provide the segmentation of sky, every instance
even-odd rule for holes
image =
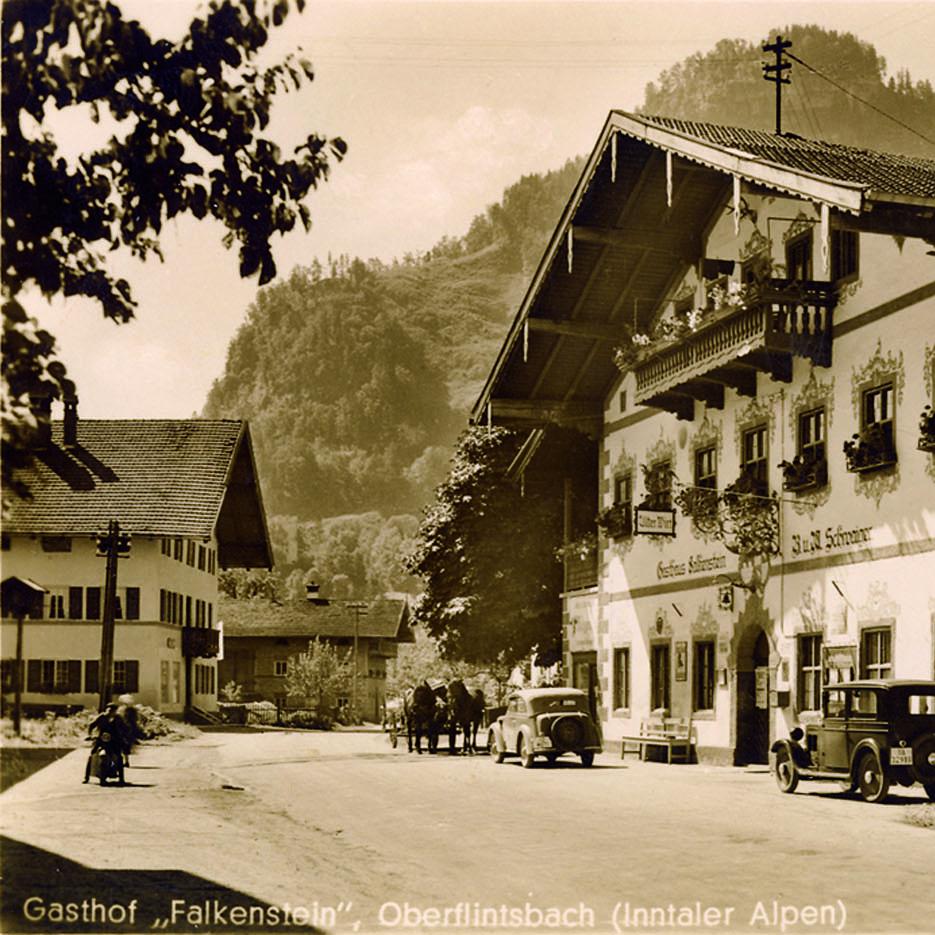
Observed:
[[[385,260],[428,249],[443,236],[463,236],[472,220],[524,174],[548,171],[591,149],[610,110],[639,107],[647,83],[691,53],[708,51],[721,37],[760,41],[772,30],[794,23],[812,23],[872,42],[892,73],[906,67],[914,80],[935,81],[935,2],[718,2],[714,0],[594,3],[583,0],[467,0],[463,2],[384,0],[310,0],[303,15],[292,14],[274,34],[267,53],[274,59],[300,47],[316,68],[315,81],[299,92],[278,97],[268,133],[285,146],[314,132],[346,139],[349,154],[308,199],[314,227],[273,241],[279,276],[287,276],[295,265],[340,254]],[[114,256],[113,269],[130,280],[139,304],[136,319],[120,326],[104,319],[99,308],[83,300],[48,302],[34,294],[23,304],[57,337],[59,354],[78,386],[81,418],[177,418],[199,414],[213,381],[222,374],[228,345],[258,292],[256,279],[240,280],[236,252],[223,249],[219,224],[183,219],[169,223],[161,237],[165,263]],[[177,39],[199,6],[189,0],[124,0],[119,4],[156,34]],[[73,148],[89,145],[95,130],[79,116],[61,115],[57,129]]]

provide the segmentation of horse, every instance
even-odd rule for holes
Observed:
[[[408,751],[413,752],[413,736],[415,740],[415,749],[418,754],[422,754],[421,740],[424,733],[427,738],[430,752],[434,752],[437,747],[436,708],[436,694],[428,683],[424,681],[404,692],[403,707],[406,724]]]
[[[476,753],[476,742],[477,734],[482,722],[486,706],[484,695],[479,689],[472,693],[467,688],[461,679],[455,679],[448,685],[449,715],[449,753],[456,753],[456,736],[459,730],[463,733],[463,753],[470,754]]]

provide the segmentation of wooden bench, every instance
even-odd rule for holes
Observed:
[[[642,720],[639,736],[625,736],[621,738],[621,759],[625,758],[627,751],[628,744],[636,745],[641,761],[646,760],[646,750],[651,747],[662,747],[666,749],[667,763],[680,762],[691,762],[693,740],[692,733],[692,718],[650,718]]]

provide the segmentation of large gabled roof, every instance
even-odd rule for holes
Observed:
[[[276,603],[260,598],[241,600],[222,598],[218,610],[218,618],[223,621],[225,639],[235,637],[256,637],[353,638],[356,624],[357,636],[397,640],[401,642],[413,642],[414,638],[409,623],[409,604],[405,598],[383,598],[367,602],[365,607],[354,608],[354,602],[338,601],[325,605],[318,605],[305,601],[291,601]]]
[[[530,428],[551,421],[598,433],[606,395],[620,375],[611,356],[626,327],[646,332],[686,270],[701,259],[705,234],[722,214],[733,209],[736,194],[745,190],[792,195],[827,208],[833,225],[935,241],[935,160],[880,153],[843,145],[698,122],[611,111],[542,258],[472,412],[473,420]]]
[[[201,538],[217,537],[221,567],[271,567],[272,556],[247,423],[239,420],[125,420],[79,420],[76,445],[63,445],[61,422],[52,422],[52,443],[36,451],[33,466],[17,474],[30,489],[31,500],[13,499],[3,525],[9,533],[92,535],[107,528],[109,520],[117,520],[123,530],[139,536]]]

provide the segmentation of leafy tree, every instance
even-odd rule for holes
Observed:
[[[560,637],[560,609],[561,569],[553,553],[561,538],[561,484],[556,482],[523,490],[505,476],[523,436],[501,428],[471,427],[461,436],[448,479],[439,487],[435,503],[425,511],[416,548],[408,562],[410,571],[423,577],[425,589],[416,605],[415,620],[440,642],[444,658],[509,667],[535,650],[551,651]]]
[[[263,569],[229,569],[218,572],[218,585],[220,593],[235,599],[247,599],[260,598],[271,601],[277,601],[281,599],[283,590],[283,585],[280,575],[275,571]]]
[[[352,668],[351,651],[339,652],[338,647],[317,638],[309,642],[308,651],[289,658],[285,683],[287,694],[301,699],[318,714],[333,717],[336,711],[338,697],[347,693],[352,681]]]
[[[152,38],[138,22],[124,18],[119,8],[106,0],[10,0],[3,5],[2,148],[4,348],[4,402],[3,467],[5,482],[22,462],[23,441],[32,423],[24,411],[29,390],[58,396],[69,391],[62,367],[56,373],[49,365],[53,350],[52,337],[30,325],[17,300],[26,289],[37,288],[46,296],[84,296],[99,303],[105,316],[122,323],[132,317],[136,303],[129,283],[112,275],[105,255],[122,247],[140,260],[160,253],[159,238],[164,222],[182,215],[214,219],[226,226],[225,245],[239,245],[239,273],[268,283],[276,273],[270,245],[271,236],[292,230],[298,222],[310,227],[310,212],[301,200],[327,175],[330,160],[343,157],[345,142],[312,134],[287,157],[264,134],[275,92],[297,88],[313,78],[311,63],[292,54],[269,68],[256,63],[272,29],[290,13],[290,0],[213,0],[206,14],[193,19],[185,36],[177,42]],[[105,144],[89,147],[75,159],[66,158],[50,126],[52,109],[76,111],[114,131]]]

